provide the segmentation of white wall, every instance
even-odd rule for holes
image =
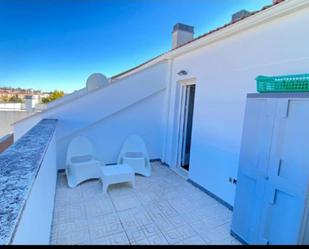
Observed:
[[[151,158],[161,158],[163,119],[162,114],[164,103],[164,94],[166,86],[166,63],[161,63],[139,73],[120,80],[97,91],[91,93],[74,101],[43,114],[43,118],[57,118],[59,122],[57,128],[57,148],[58,156],[57,160],[58,168],[65,168],[65,158],[68,144],[72,137],[79,135],[84,135],[90,138],[97,148],[98,157],[104,162],[109,163],[115,163],[122,144],[127,136],[134,133],[142,136],[147,143],[149,154]]]
[[[41,113],[36,113],[23,119],[13,125],[14,141],[15,142],[25,134],[34,126],[43,119],[41,117]]]
[[[7,111],[1,111],[0,109],[0,137],[9,133],[11,133],[13,132],[13,128],[12,124],[17,121],[22,119],[28,116],[34,114],[23,111],[9,110],[11,111],[5,110]]]
[[[180,56],[174,59],[172,77],[172,83],[174,88],[178,80],[193,77],[197,77],[197,83],[193,127],[190,171],[188,177],[232,205],[234,200],[235,186],[227,180],[231,176],[236,178],[237,173],[246,94],[250,92],[256,92],[256,84],[255,77],[259,75],[274,75],[308,73],[309,63],[309,35],[308,31],[309,17],[309,12],[308,8],[296,13],[286,16],[250,30],[246,31],[209,45],[185,55]],[[175,163],[173,151],[169,151],[166,161],[173,166]],[[174,139],[175,132],[171,124],[168,142]],[[186,70],[190,73],[185,77],[181,77],[176,74],[181,70]],[[171,102],[175,101],[176,92],[173,92]]]
[[[96,153],[99,159],[104,163],[115,163],[121,150],[121,146],[128,136],[134,134],[139,134],[144,140],[148,149],[150,158],[155,159],[161,158],[162,138],[162,113],[161,109],[164,96],[164,91],[160,91],[151,97],[145,99],[107,118],[97,122],[68,136],[58,140],[58,167],[63,169],[68,144],[75,135],[82,135],[88,137],[93,143],[96,149]]]
[[[85,95],[87,93],[87,89],[86,88],[82,88],[82,89],[75,91],[69,94],[64,95],[63,97],[55,100],[46,104],[46,108],[49,108],[54,107],[65,102],[68,102],[75,99],[77,97],[79,97]]]
[[[127,136],[134,133],[142,136],[147,144],[150,158],[161,158],[162,146],[163,114],[165,96],[167,67],[165,62],[162,62],[138,73],[121,79],[103,88],[65,103],[56,107],[45,111],[16,125],[16,134],[23,134],[37,122],[43,118],[51,118],[58,119],[57,132],[57,162],[58,168],[64,168],[65,159],[68,142],[75,136],[80,135],[84,135],[90,138],[97,148],[98,157],[107,163],[115,163],[122,144]]]
[[[0,109],[3,110],[20,110],[24,108],[24,104],[22,103],[0,103]]]
[[[29,198],[28,198],[17,228],[12,244],[18,245],[27,244],[42,244],[46,245],[49,244],[53,214],[54,202],[56,187],[57,174],[56,165],[56,152],[55,133],[51,141],[45,155],[41,166],[31,191]]]

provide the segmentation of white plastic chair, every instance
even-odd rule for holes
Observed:
[[[124,143],[119,156],[118,159],[118,164],[128,164],[134,169],[135,173],[140,174],[146,176],[151,176],[151,166],[149,158],[145,144],[143,140],[140,136],[134,135],[132,135],[128,137]]]
[[[100,170],[101,165],[100,161],[96,160],[95,158],[93,146],[87,138],[82,136],[77,136],[69,143],[68,147],[66,163],[66,173],[68,181],[68,185],[72,188],[75,187],[82,182],[89,179],[93,179],[100,178],[101,173]]]

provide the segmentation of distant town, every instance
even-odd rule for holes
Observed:
[[[8,136],[13,133],[12,125],[11,124],[29,116],[42,111],[47,108],[49,102],[55,100],[64,96],[64,91],[55,90],[51,92],[44,92],[40,90],[32,89],[28,89],[8,87],[0,87],[0,141],[4,136]]]
[[[47,103],[52,101],[63,96],[64,96],[64,92],[56,90],[52,92],[43,92],[40,90],[36,90],[31,88],[27,89],[20,88],[6,87],[0,87],[0,103],[24,103],[26,98],[36,99],[37,104],[38,103]]]
[[[50,92],[42,92],[41,90],[29,89],[18,88],[6,87],[0,87],[0,102],[5,102],[3,103],[10,102],[20,103],[24,102],[25,97],[28,96],[35,96],[39,99],[41,100],[44,98],[49,96],[50,94]]]

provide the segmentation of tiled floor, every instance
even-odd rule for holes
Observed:
[[[59,174],[57,186],[53,224],[51,238],[51,244],[90,244],[113,245],[119,244],[124,245],[160,245],[179,244],[184,245],[225,244],[240,244],[237,240],[230,236],[230,228],[232,212],[167,168],[156,162],[152,164],[152,176],[148,178],[136,175],[136,188],[132,189],[129,184],[119,184],[110,186],[107,194],[102,193],[100,181],[96,180],[88,181],[73,189],[67,187],[65,174]]]

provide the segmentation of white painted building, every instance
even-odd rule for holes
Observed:
[[[47,107],[46,104],[40,104],[39,101],[39,97],[38,95],[34,95],[32,96],[30,95],[25,97],[24,102],[25,103],[0,103],[0,137],[13,133],[13,124],[18,121],[32,115],[36,112],[42,111],[43,110]]]
[[[144,139],[151,159],[157,159],[222,201],[229,207],[233,207],[235,195],[235,180],[237,176],[246,99],[247,93],[256,93],[256,83],[255,78],[259,75],[276,75],[299,74],[308,72],[309,58],[309,35],[308,31],[309,17],[309,0],[286,0],[250,14],[243,12],[245,16],[222,27],[192,40],[193,27],[181,24],[175,25],[173,36],[173,49],[135,68],[113,77],[108,84],[95,89],[84,88],[53,103],[46,110],[17,122],[14,126],[15,141],[19,139],[32,127],[43,119],[58,119],[55,135],[56,153],[56,164],[58,169],[66,169],[65,161],[68,144],[76,135],[87,136],[94,144],[98,158],[105,163],[115,163],[124,140],[131,134],[138,134]]]

